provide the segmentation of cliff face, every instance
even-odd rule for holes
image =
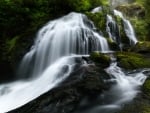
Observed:
[[[109,0],[110,6],[114,8],[115,8],[120,5],[133,3],[135,1],[133,0]]]

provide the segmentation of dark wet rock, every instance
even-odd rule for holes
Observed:
[[[78,64],[76,65],[74,70],[68,78],[60,84],[58,85],[50,91],[49,91],[43,95],[32,101],[22,107],[8,113],[71,113],[77,109],[84,98],[86,97],[89,102],[91,102],[91,100],[96,100],[97,97],[105,90],[109,89],[109,85],[107,85],[104,81],[104,80],[109,79],[109,75],[104,71],[104,69],[92,63],[93,64],[81,64],[83,65]],[[82,59],[86,59],[86,61],[89,61],[87,57]]]
[[[132,51],[143,54],[150,54],[150,42],[149,41],[145,41],[143,42],[139,42],[132,48],[131,49]]]

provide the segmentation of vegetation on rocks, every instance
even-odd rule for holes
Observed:
[[[104,35],[106,35],[106,26],[105,22],[106,24],[106,14],[108,13],[104,13],[103,9],[101,12],[94,13],[88,12],[86,12],[86,16],[87,15],[89,19],[93,21],[95,26],[96,26],[97,29],[98,27],[97,31],[103,31],[101,32],[105,33]]]
[[[144,84],[143,87],[144,94],[148,97],[149,97],[150,100],[150,79],[147,79]]]
[[[148,41],[142,41],[144,42],[139,42],[132,48],[130,49],[133,51],[139,53],[148,53],[149,55],[150,51],[150,42]]]
[[[90,59],[92,60],[97,64],[98,64],[103,67],[108,67],[110,63],[111,60],[109,56],[103,53],[101,53],[97,51],[93,52],[90,54]]]
[[[140,54],[128,52],[117,52],[116,55],[117,57],[118,65],[126,69],[134,69],[145,68],[149,68],[150,66],[150,59],[145,57]]]

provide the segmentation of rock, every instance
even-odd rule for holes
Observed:
[[[103,91],[108,89],[109,88],[107,84],[104,81],[104,80],[109,78],[109,75],[103,70],[104,69],[93,64],[82,65],[78,64],[75,67],[74,71],[71,74],[66,80],[50,91],[34,100],[30,102],[22,107],[17,109],[10,112],[9,113],[53,113],[70,113],[77,109],[79,106],[81,102],[85,97],[88,98],[89,102],[92,100],[96,99]]]
[[[146,54],[147,52],[147,54],[150,53],[150,42],[148,41],[144,41],[142,42],[138,42],[131,50],[138,53]]]
[[[143,18],[145,15],[145,10],[143,6],[139,4],[135,3],[133,3],[131,4],[121,5],[116,8],[116,9],[121,11],[122,12],[127,16],[132,17],[136,17]]]
[[[143,57],[143,55],[131,52],[118,52],[116,53],[118,64],[119,66],[126,69],[133,69],[146,68],[150,68],[150,59],[145,57],[144,55]]]
[[[110,56],[107,55],[103,53],[101,53],[97,51],[93,52],[90,54],[90,56],[91,60],[95,62],[96,64],[101,66],[105,68],[106,67],[108,67],[111,61],[111,60]]]
[[[150,100],[150,79],[147,79],[144,84],[142,90],[143,88],[143,91],[146,97],[148,97]]]

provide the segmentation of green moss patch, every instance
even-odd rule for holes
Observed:
[[[118,65],[126,69],[133,69],[146,68],[150,68],[150,59],[146,58],[145,57],[141,55],[136,53],[126,52],[117,52],[116,56],[117,54]]]
[[[143,87],[144,94],[145,94],[150,97],[150,79],[147,79],[144,84]]]
[[[111,60],[109,56],[105,54],[101,53],[97,51],[93,52],[92,52],[90,56],[91,60],[92,60],[97,64],[101,65],[103,67],[108,67],[110,63]]]

